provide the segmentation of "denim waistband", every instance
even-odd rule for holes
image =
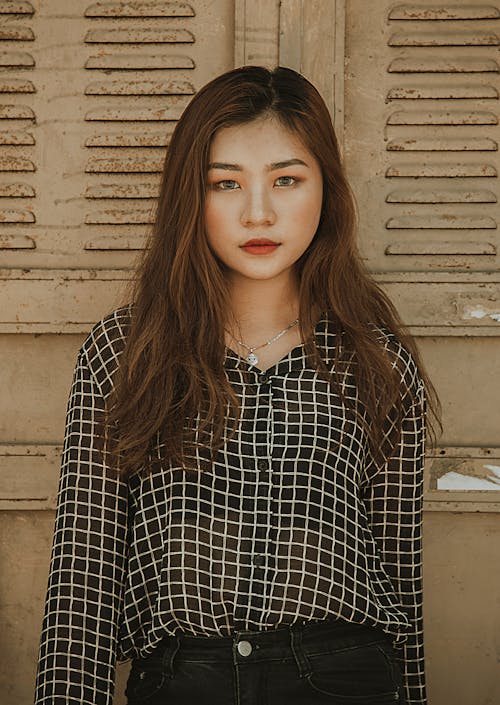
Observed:
[[[183,633],[165,636],[155,650],[155,654],[173,649],[180,656],[194,660],[209,658],[231,660],[238,654],[238,643],[247,642],[251,645],[251,653],[243,659],[249,661],[286,657],[295,643],[305,646],[310,654],[325,652],[329,647],[333,650],[346,649],[360,645],[383,641],[392,645],[392,638],[379,627],[349,622],[342,619],[331,620],[299,623],[263,631],[237,630],[230,636],[222,637],[218,636],[210,637],[188,635]]]

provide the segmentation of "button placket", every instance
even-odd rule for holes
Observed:
[[[269,541],[271,522],[270,511],[271,507],[270,488],[271,479],[270,475],[271,463],[270,447],[272,422],[272,395],[269,375],[264,373],[258,376],[258,405],[256,429],[256,447],[255,470],[256,494],[254,500],[255,518],[254,539],[250,558],[252,594],[251,617],[254,621],[260,621],[268,600],[269,580],[266,570],[270,550]]]

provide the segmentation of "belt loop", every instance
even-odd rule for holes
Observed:
[[[167,677],[170,679],[174,679],[174,659],[181,645],[179,636],[174,634],[170,638],[166,646],[165,647],[162,659],[162,674],[163,678]],[[175,640],[172,643],[170,640],[171,639]]]
[[[299,672],[300,678],[307,678],[313,673],[312,668],[306,653],[303,648],[303,625],[295,623],[295,624],[290,625],[291,647]]]

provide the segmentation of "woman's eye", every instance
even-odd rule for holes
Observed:
[[[288,183],[282,183],[279,185],[284,186],[288,186],[293,185],[297,180],[294,178],[296,177],[288,176],[280,176],[282,177],[278,177],[277,181],[287,180],[288,179],[289,180]]]
[[[237,187],[237,182],[233,180],[223,180],[214,184],[215,188],[219,190],[235,190],[232,185],[236,185]],[[226,185],[230,185],[227,188]]]

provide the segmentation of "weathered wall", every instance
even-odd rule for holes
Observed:
[[[47,576],[65,408],[76,353],[90,326],[117,304],[153,215],[163,156],[176,119],[194,92],[213,76],[238,64],[283,64],[304,72],[317,85],[330,107],[359,204],[361,248],[371,270],[395,302],[414,334],[443,401],[445,431],[436,452],[428,457],[424,524],[426,649],[430,705],[497,705],[500,699],[499,541],[500,537],[499,338],[498,193],[499,3],[394,4],[384,0],[227,0],[180,2],[0,2],[0,501],[1,705],[30,704]],[[119,668],[117,704],[122,704],[127,666]]]

